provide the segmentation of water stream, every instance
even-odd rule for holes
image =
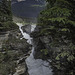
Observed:
[[[33,38],[30,37],[30,35],[24,32],[23,31],[21,28],[23,25],[21,23],[17,23],[17,25],[18,25],[21,32],[23,36],[23,38],[27,39],[27,42],[32,45],[32,50],[30,51],[32,51],[30,55],[26,60],[27,68],[28,66],[28,71],[29,75],[53,75],[51,67],[47,61],[43,61],[42,59],[34,59],[33,53],[34,51],[34,46],[32,40]],[[31,25],[31,32],[34,31],[34,30],[36,26],[37,25]]]

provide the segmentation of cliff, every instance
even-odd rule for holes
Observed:
[[[3,75],[13,75],[11,74],[15,75],[19,75],[23,74],[21,75],[25,74],[28,75],[27,71],[27,67],[25,63],[25,59],[29,56],[30,52],[30,47],[31,47],[26,41],[28,40],[22,39],[21,40],[22,36],[22,35],[20,31],[19,32],[19,28],[14,28],[14,30],[10,30],[5,32],[1,32],[0,35],[0,74]]]

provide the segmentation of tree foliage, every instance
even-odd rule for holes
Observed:
[[[75,67],[75,1],[73,0],[45,0],[47,1],[47,5],[45,9],[41,12],[39,17],[38,20],[38,25],[42,26],[41,27],[40,31],[40,35],[50,35],[52,38],[52,43],[50,43],[51,45],[49,46],[54,47],[58,47],[61,49],[59,50],[61,51],[57,52],[54,51],[55,57],[54,55],[52,60],[56,62],[51,62],[57,65],[54,65],[55,68],[60,70],[64,69],[62,70],[66,73],[63,75],[73,75],[75,74],[74,69],[75,71],[74,65]],[[68,65],[65,65],[66,64]]]
[[[0,3],[0,22],[11,21],[12,19],[11,6],[11,1],[9,0],[2,0]]]
[[[12,18],[11,5],[11,0],[1,0],[0,3],[0,31],[5,31],[17,28],[19,27],[14,23],[12,22]]]
[[[55,34],[53,35],[51,36],[56,37],[57,37],[57,35],[58,33],[58,37],[61,37],[65,35],[66,35],[66,38],[69,39],[71,39],[74,43],[75,40],[71,38],[75,38],[75,33],[74,35],[75,27],[75,13],[74,15],[75,11],[75,8],[74,10],[75,6],[74,7],[73,2],[74,1],[70,2],[66,0],[46,0],[48,1],[47,8],[40,13],[40,16],[38,21],[38,25],[40,25],[45,28],[47,29],[48,27],[48,31],[49,30],[51,34],[53,34],[53,31],[57,34],[55,36]],[[52,5],[49,4],[53,3],[52,4]],[[53,26],[53,29],[52,28]]]

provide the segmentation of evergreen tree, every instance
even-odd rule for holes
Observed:
[[[12,19],[11,6],[11,1],[9,0],[2,0],[0,3],[0,9],[1,7],[0,11],[1,15],[0,13],[1,20],[2,22],[7,21],[11,21]]]
[[[12,29],[12,30],[16,28],[17,28],[17,26],[14,22],[13,24],[12,18],[11,5],[11,0],[1,0],[0,3],[0,31],[7,31]]]
[[[75,68],[72,66],[75,66],[75,1],[73,0],[47,0],[48,3],[47,4],[46,8],[41,12],[39,17],[38,20],[38,25],[39,25],[43,28],[41,29],[40,30],[40,35],[50,35],[52,38],[52,43],[50,43],[52,47],[59,47],[64,46],[68,48],[62,48],[59,54],[58,53],[54,54],[56,55],[53,59],[53,61],[55,60],[56,62],[51,62],[57,65],[54,65],[55,68],[61,71],[63,68],[63,71],[66,73],[63,75],[73,75],[75,74],[75,70],[74,72]],[[60,62],[63,60],[64,60],[64,62]],[[68,65],[65,65],[66,64]]]
[[[50,33],[53,37],[62,37],[62,35],[66,35],[68,39],[72,39],[73,41],[75,40],[71,38],[75,38],[75,34],[73,37],[73,33],[75,29],[75,23],[74,18],[75,20],[75,13],[74,15],[75,11],[73,7],[72,3],[65,0],[55,0],[57,1],[53,0],[46,0],[49,2],[46,9],[43,11],[42,11],[40,16],[42,16],[38,19],[40,19],[39,22],[40,20],[40,25],[43,25],[43,27],[48,25],[48,31],[49,29],[51,33]],[[56,36],[55,35],[55,33],[57,33]],[[58,36],[57,35],[58,33]]]

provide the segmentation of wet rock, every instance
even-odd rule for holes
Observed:
[[[40,58],[42,59],[42,54],[41,50],[44,49],[45,49],[45,47],[41,40],[39,39],[35,39],[34,42],[35,40],[34,44],[35,48],[33,55],[34,53],[34,57],[35,59]]]
[[[48,35],[49,36],[44,35],[40,35],[39,30],[40,32],[41,27],[40,26],[36,26],[36,27],[33,33],[31,33],[31,37],[32,35],[34,42],[33,40],[35,48],[34,55],[35,58],[48,59],[44,56],[49,56],[51,47],[50,48],[50,44],[52,41],[52,37]],[[41,51],[46,49],[48,52],[47,53],[49,54],[45,55],[44,53],[46,52],[44,51],[45,52]]]
[[[17,29],[16,30],[12,30],[8,32],[10,33],[7,35],[5,35],[3,34],[1,39],[3,40],[2,43],[2,45],[0,45],[1,46],[0,57],[0,67],[2,67],[0,70],[0,74],[3,75],[26,75],[24,74],[28,75],[27,67],[25,63],[25,59],[29,56],[30,52],[30,47],[32,46],[28,44],[27,41],[28,40],[22,39],[22,35],[20,31]]]
[[[23,33],[24,32],[25,32],[29,34],[31,33],[31,25],[30,24],[22,26]]]
[[[30,34],[31,36],[31,37],[35,38],[39,37],[39,34],[38,34],[41,28],[41,26],[36,26],[35,30]]]
[[[25,60],[26,59],[22,58],[20,59],[24,59],[23,60],[19,60],[19,62],[16,68],[16,72],[12,75],[26,75],[24,74],[29,75],[27,71],[28,69],[26,64],[24,60]]]

